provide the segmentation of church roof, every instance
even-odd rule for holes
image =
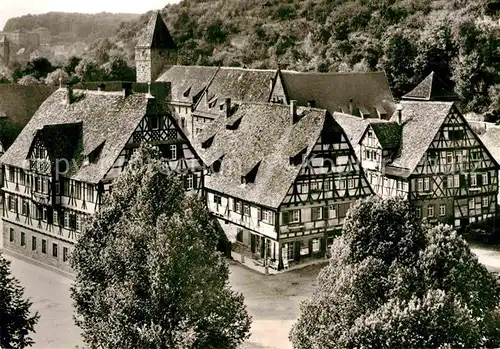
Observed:
[[[248,201],[258,203],[267,207],[276,208],[280,206],[288,191],[299,173],[301,166],[290,165],[290,157],[307,148],[306,157],[310,152],[320,135],[327,116],[327,111],[313,108],[307,108],[297,107],[297,113],[303,117],[293,124],[289,107],[280,104],[260,103],[242,103],[230,118],[220,117],[209,123],[193,141],[193,146],[204,162],[209,166],[218,160],[222,158],[220,170],[204,178],[206,188]],[[254,183],[242,184],[240,179],[259,164]],[[207,147],[206,141],[210,139],[212,143]],[[228,129],[227,125],[234,125]]]
[[[66,89],[58,89],[48,98],[43,103],[12,145],[0,159],[5,164],[20,167],[27,167],[23,160],[27,158],[30,149],[36,136],[42,130],[56,144],[59,140],[51,136],[57,135],[67,125],[81,125],[81,136],[78,140],[78,152],[75,156],[86,154],[102,146],[97,162],[82,166],[74,166],[66,176],[74,179],[92,183],[96,183],[105,177],[137,126],[144,116],[149,113],[166,112],[166,107],[155,99],[149,98],[143,93],[134,93],[125,98],[121,92],[109,92],[74,90],[73,94],[82,96],[68,106],[66,103],[67,93]]]
[[[438,101],[449,101],[458,100],[459,96],[454,92],[452,88],[433,72],[431,72],[428,76],[411,91],[406,94],[401,98],[408,100]]]
[[[160,12],[155,12],[151,17],[146,27],[145,32],[140,38],[136,46],[136,47],[141,48],[172,48],[172,49],[177,47],[162,17]]]
[[[326,109],[332,113],[337,112],[350,113],[349,104],[352,99],[353,114],[360,115],[359,111],[371,118],[378,118],[380,114],[385,114],[386,118],[391,115],[394,109],[394,100],[386,76],[384,72],[355,73],[302,73],[291,71],[282,71],[281,74],[288,99],[297,101],[298,105],[306,105],[310,101],[315,101],[315,107]]]

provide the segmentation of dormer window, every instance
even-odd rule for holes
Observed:
[[[308,148],[305,148],[303,149],[295,155],[290,157],[289,160],[289,164],[293,166],[297,166],[302,164],[303,159],[303,155],[306,153],[307,149]]]
[[[260,160],[246,175],[242,176],[241,177],[241,184],[243,184],[254,183],[255,181],[259,166],[260,166]]]
[[[205,149],[209,148],[212,144],[214,139],[214,136],[212,136],[203,142],[202,143],[202,148]]]
[[[188,97],[190,93],[191,89],[191,87],[188,88],[188,89],[184,91],[183,95],[184,97]]]

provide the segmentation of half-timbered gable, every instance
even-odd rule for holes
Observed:
[[[194,140],[194,147],[211,170],[206,179],[207,204],[213,214],[223,222],[221,226],[233,240],[248,248],[255,258],[282,263],[310,256],[325,256],[328,237],[338,233],[347,211],[354,200],[372,194],[360,167],[354,152],[341,128],[327,111],[313,108],[299,108],[292,102],[290,106],[275,104],[257,104],[243,103],[229,116],[215,119]]]
[[[1,159],[8,179],[2,188],[6,199],[4,218],[4,245],[68,271],[68,256],[82,229],[86,217],[99,209],[103,195],[112,185],[112,181],[123,170],[130,155],[143,141],[158,145],[168,158],[165,163],[173,170],[182,170],[187,189],[197,192],[202,186],[201,164],[167,104],[169,83],[156,83],[149,86],[149,93],[133,93],[130,84],[124,84],[122,92],[59,89],[44,102],[35,115]],[[32,244],[31,248],[26,247],[26,240]],[[19,235],[24,243],[20,244]]]

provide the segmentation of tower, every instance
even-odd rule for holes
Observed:
[[[9,53],[10,55],[9,46],[10,44],[7,38],[8,37],[3,36],[0,40],[0,70],[2,70],[2,68],[6,69],[9,63]]]
[[[137,82],[154,82],[158,77],[167,67],[176,63],[177,59],[177,47],[171,36],[165,23],[160,13],[156,12],[149,20],[145,33],[139,40],[135,48],[136,74],[136,78]]]

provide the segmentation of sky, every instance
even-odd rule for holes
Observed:
[[[150,10],[160,9],[170,3],[180,2],[177,0],[87,0],[79,0],[75,1],[67,0],[0,0],[0,30],[9,18],[30,14],[37,14],[51,12],[70,12],[93,13],[104,12],[137,13],[144,13]]]

